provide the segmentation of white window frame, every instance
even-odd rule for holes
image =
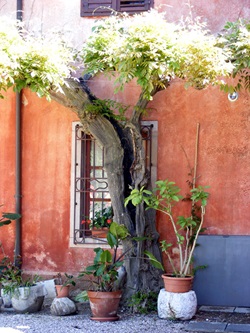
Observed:
[[[81,126],[81,124],[78,120],[78,122],[72,122],[72,127],[71,156],[71,171],[70,194],[70,229],[69,246],[72,247],[95,248],[98,244],[98,246],[107,247],[106,244],[95,239],[85,237],[85,243],[80,243],[74,244],[75,221],[80,221],[80,193],[75,193],[75,179],[80,176],[81,168],[80,169],[81,159],[81,145],[76,143],[75,129],[77,125]],[[151,183],[154,184],[157,179],[157,161],[158,139],[158,121],[142,121],[141,124],[143,126],[148,126],[153,125],[151,132]],[[76,202],[79,209],[75,209]],[[75,167],[77,163],[79,167]],[[79,242],[80,242],[82,238],[79,238]]]

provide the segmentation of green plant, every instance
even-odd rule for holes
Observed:
[[[62,287],[71,285],[74,286],[76,285],[75,280],[73,275],[70,275],[65,272],[63,277],[61,273],[59,273],[56,275],[54,280],[56,285],[61,285]]]
[[[157,310],[157,301],[158,293],[152,292],[153,291],[145,292],[139,291],[132,295],[128,301],[128,305],[133,313],[147,314],[148,313],[153,312]]]
[[[1,271],[0,281],[2,285],[2,288],[5,294],[17,294],[18,292],[18,288],[21,287],[30,287],[32,286],[40,280],[40,278],[37,274],[32,277],[24,278],[20,269],[20,268],[14,265],[11,260],[8,256],[7,256],[2,259],[1,264],[5,266],[7,266]]]
[[[108,227],[109,229],[111,222],[112,224],[113,212],[112,206],[109,206],[95,212],[93,220],[90,226],[93,228],[94,227],[99,228]]]
[[[203,221],[204,223],[205,209],[209,193],[204,190],[208,187],[206,186],[199,186],[190,190],[190,198],[193,207],[196,206],[196,211],[198,206],[197,203],[200,203],[200,217],[198,220],[197,216],[192,213],[190,217],[180,216],[175,220],[172,210],[174,205],[182,199],[182,195],[179,195],[180,189],[176,186],[174,182],[171,182],[167,180],[160,180],[156,182],[156,187],[151,191],[147,190],[143,187],[140,189],[133,189],[130,194],[125,200],[125,206],[131,201],[135,206],[143,202],[147,205],[147,209],[152,208],[167,215],[172,226],[176,238],[176,242],[178,249],[179,261],[177,266],[170,254],[170,250],[174,244],[169,243],[165,240],[161,241],[161,250],[165,253],[173,271],[173,275],[176,276],[182,277],[192,273],[191,267],[193,254],[197,241],[198,236],[202,229]],[[163,267],[150,252],[146,251],[144,252],[149,258],[152,264],[156,267]]]
[[[12,263],[11,259],[7,256],[5,256],[1,261],[1,265],[5,267],[2,270],[0,278],[0,281],[3,285],[4,283],[8,283],[11,281],[21,281],[21,270],[16,266]]]
[[[2,213],[2,217],[0,219],[0,227],[6,225],[10,224],[13,220],[16,220],[20,218],[21,216],[20,214],[12,213]],[[0,208],[2,206],[1,204]]]
[[[227,22],[224,28],[224,32],[218,40],[218,46],[220,47],[229,54],[229,61],[233,62],[234,68],[232,74],[233,79],[237,77],[236,84],[233,85],[225,84],[221,86],[223,91],[233,93],[234,91],[238,91],[243,88],[250,91],[250,48],[249,40],[250,36],[250,21],[248,20],[240,19],[235,22]]]
[[[118,248],[120,244],[120,241],[126,239],[129,235],[127,228],[123,225],[119,225],[117,222],[112,222],[107,236],[107,241],[112,250],[110,250],[99,248],[94,249],[95,255],[94,259],[93,264],[86,267],[85,270],[79,273],[79,278],[87,276],[91,279],[87,280],[91,282],[91,288],[89,289],[100,291],[113,291],[118,288],[117,284],[118,276],[118,270],[123,264],[123,260],[126,253],[118,254]]]

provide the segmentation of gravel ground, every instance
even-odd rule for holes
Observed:
[[[98,322],[90,320],[90,309],[86,306],[82,306],[79,310],[77,314],[69,316],[51,316],[49,307],[47,306],[41,311],[34,314],[18,314],[6,312],[0,312],[0,333],[34,333],[80,333],[84,332],[91,333],[114,333],[118,332],[131,333],[153,332],[160,333],[176,333],[185,332],[185,327],[187,323],[183,322],[176,322],[168,320],[159,319],[157,314],[143,315],[133,315],[126,312],[120,314],[120,320],[115,322]]]
[[[119,314],[121,320],[114,322],[97,322],[90,319],[91,314],[89,304],[78,305],[78,313],[70,316],[52,316],[50,313],[50,304],[46,304],[41,311],[34,314],[17,314],[13,312],[0,312],[0,333],[86,333],[143,333],[147,332],[152,333],[180,333],[189,332],[188,327],[189,321],[175,321],[160,319],[156,313],[145,315],[135,315],[121,310]],[[202,311],[198,310],[192,321],[201,322],[223,322],[239,324],[250,324],[250,310],[246,313],[230,313],[218,311]],[[193,330],[192,333],[198,333]]]

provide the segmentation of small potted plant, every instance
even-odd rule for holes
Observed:
[[[6,267],[2,272],[0,279],[2,286],[2,291],[3,295],[8,295],[11,299],[11,303],[16,312],[20,313],[35,312],[39,311],[41,309],[46,292],[43,283],[38,282],[40,278],[38,275],[32,277],[24,278],[21,271],[18,267],[13,264],[9,257],[4,257],[4,263]]]
[[[1,271],[0,280],[2,288],[1,289],[1,295],[3,300],[3,304],[5,308],[11,308],[12,306],[11,300],[12,294],[12,293],[15,288],[12,288],[12,281],[16,281],[20,279],[21,275],[21,270],[12,263],[11,259],[7,256],[5,255],[2,244],[1,243],[1,248],[4,254],[4,256],[1,261],[1,265],[0,267],[2,267]]]
[[[120,241],[125,239],[130,236],[127,229],[124,225],[120,225],[115,222],[112,222],[107,236],[107,241],[112,250],[98,248],[94,249],[95,255],[92,265],[86,267],[83,271],[79,273],[79,278],[88,277],[88,282],[90,283],[89,290],[82,293],[75,299],[79,301],[89,299],[92,312],[93,315],[91,319],[99,321],[113,321],[118,320],[117,311],[122,293],[119,287],[118,279],[119,275],[118,270],[123,264],[125,253],[118,255],[118,248],[120,244]]]
[[[2,242],[0,240],[0,246],[2,253],[2,258],[0,262],[0,280],[4,271],[5,273],[9,271],[9,273],[11,272],[9,269],[12,264],[8,256],[6,256]],[[16,213],[2,213],[2,217],[0,219],[0,227],[7,225],[8,225],[13,221],[18,219],[22,216],[21,215]],[[3,287],[1,290],[1,294],[3,301],[4,307],[8,308],[12,306],[11,301],[11,294],[6,292],[5,293]],[[19,269],[15,266],[15,273],[17,273]],[[2,206],[4,205],[0,205],[0,207]]]
[[[188,217],[180,216],[175,219],[173,212],[173,206],[183,198],[179,195],[180,189],[174,184],[176,183],[166,180],[160,180],[156,182],[156,187],[151,191],[147,190],[143,187],[140,189],[133,189],[130,194],[125,200],[125,206],[131,201],[134,206],[144,202],[148,209],[151,208],[163,213],[167,216],[166,223],[170,222],[176,239],[176,244],[169,243],[165,240],[161,240],[161,248],[167,258],[171,268],[172,272],[163,275],[164,284],[166,291],[181,293],[189,291],[192,287],[193,276],[192,261],[194,250],[196,246],[198,235],[202,230],[207,202],[209,194],[206,190],[207,186],[204,187],[200,186],[191,188],[189,197],[192,207],[191,212],[191,216]],[[163,266],[156,260],[151,253],[147,252],[146,253],[154,266],[160,267],[164,270]],[[173,245],[178,247],[178,259],[175,258],[176,254],[171,252]]]
[[[69,297],[69,291],[70,285],[74,286],[76,285],[73,274],[72,276],[66,273],[65,272],[63,277],[61,273],[58,273],[55,278],[54,281],[55,281],[55,285],[57,298],[68,297]]]
[[[92,231],[92,236],[99,238],[106,238],[110,225],[112,221],[113,215],[113,211],[112,206],[109,206],[95,212],[94,217],[90,225],[90,227]]]

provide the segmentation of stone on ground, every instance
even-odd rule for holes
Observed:
[[[74,302],[68,298],[66,297],[62,297],[64,298],[55,298],[52,303],[50,309],[52,315],[59,316],[64,316],[72,314],[76,312],[76,306]]]

